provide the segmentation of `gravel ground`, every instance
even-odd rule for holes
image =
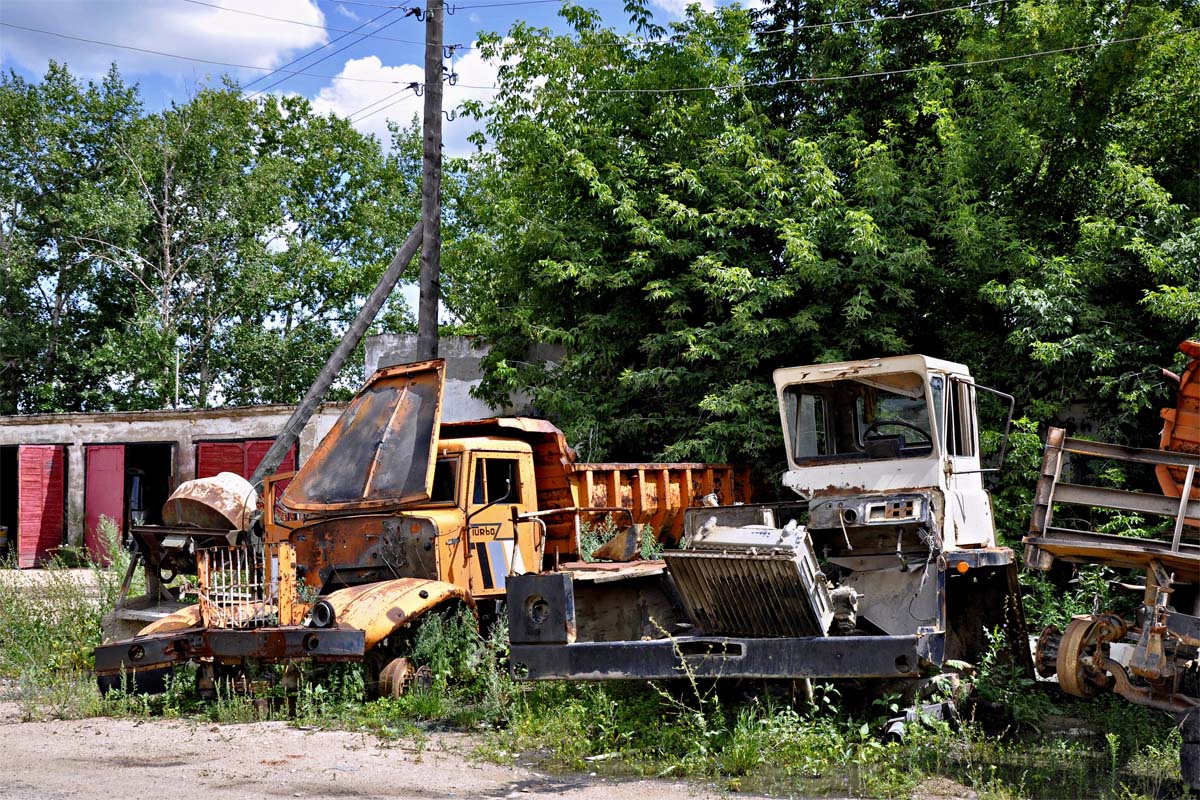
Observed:
[[[10,800],[111,799],[127,796],[202,797],[206,800],[245,800],[249,798],[506,798],[566,797],[576,800],[612,800],[616,798],[700,798],[729,796],[700,784],[645,780],[614,780],[587,774],[549,776],[530,769],[482,763],[470,757],[476,743],[469,734],[431,733],[419,746],[411,742],[384,743],[373,736],[350,732],[300,730],[279,722],[227,725],[181,721],[95,718],[86,720],[21,723],[16,704],[0,701],[0,738],[3,742],[5,767],[0,772],[0,797]]]

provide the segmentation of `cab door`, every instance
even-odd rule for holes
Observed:
[[[531,454],[516,452],[474,452],[471,457],[471,482],[467,488],[467,525],[463,540],[465,565],[471,593],[476,597],[502,596],[505,592],[507,576],[537,570],[538,565],[530,556],[533,551],[535,530],[529,522],[520,522],[515,529],[512,518],[514,507],[519,514],[536,510],[536,491]]]
[[[952,377],[947,383],[945,428],[947,457],[946,525],[953,529],[953,541],[958,546],[994,546],[995,537],[990,498],[983,485],[980,454],[975,385],[968,381]]]

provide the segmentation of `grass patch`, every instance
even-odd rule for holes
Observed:
[[[616,775],[702,777],[734,790],[822,796],[905,797],[930,776],[952,781],[990,799],[1061,797],[1129,799],[1185,796],[1178,773],[1179,734],[1170,717],[1109,696],[1078,702],[1043,684],[1031,685],[999,661],[983,661],[976,683],[990,704],[1015,709],[1006,720],[968,719],[959,726],[933,721],[909,725],[900,741],[884,742],[878,737],[884,720],[894,712],[887,700],[853,711],[835,686],[818,686],[815,705],[800,707],[741,685],[737,697],[685,680],[667,684],[515,684],[507,674],[507,633],[503,625],[481,636],[469,611],[429,617],[412,640],[408,655],[431,671],[427,685],[415,685],[402,697],[363,702],[364,667],[350,664],[324,669],[298,668],[298,687],[287,696],[277,680],[286,667],[271,667],[242,681],[254,687],[247,693],[232,676],[217,681],[214,698],[201,700],[194,667],[177,669],[166,693],[154,696],[118,691],[101,698],[91,674],[91,650],[100,640],[100,619],[116,600],[126,563],[124,552],[114,548],[113,566],[80,572],[55,562],[35,579],[0,580],[0,677],[7,678],[25,719],[68,718],[103,715],[146,718],[180,718],[232,723],[278,718],[302,726],[366,731],[387,743],[423,749],[431,730],[447,729],[483,732],[479,754],[495,762],[535,764],[543,768],[600,771]]]

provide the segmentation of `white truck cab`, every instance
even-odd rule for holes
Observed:
[[[789,467],[782,484],[808,500],[849,494],[929,491],[940,522],[942,551],[996,545],[990,499],[983,486],[975,382],[964,365],[918,355],[896,357],[780,369],[774,375]]]

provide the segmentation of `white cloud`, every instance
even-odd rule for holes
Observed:
[[[388,84],[338,80],[323,88],[312,101],[314,110],[320,114],[335,113],[342,116],[354,115],[353,124],[361,132],[373,134],[387,145],[387,122],[390,118],[405,126],[415,115],[419,118],[423,115],[424,98],[402,89],[411,83],[424,84],[424,67],[414,64],[384,65],[378,56],[347,60],[337,77],[390,81]],[[490,88],[496,81],[497,65],[484,59],[477,50],[472,49],[453,61],[453,70],[458,76],[456,85],[444,84],[443,108],[450,113],[466,100],[488,100],[495,94]],[[464,155],[473,149],[466,139],[478,126],[475,120],[461,116],[443,123],[444,152],[448,155]]]
[[[712,12],[715,8],[715,4],[713,0],[652,0],[653,5],[666,11],[670,14],[678,18],[683,18],[686,14],[687,7],[694,4],[698,4],[705,12]]]
[[[327,42],[326,32],[317,27],[308,27],[215,8],[211,4],[323,27],[326,19],[314,0],[258,0],[250,5],[224,0],[206,0],[211,6],[172,0],[127,0],[99,3],[88,0],[3,0],[3,20],[11,24],[100,41],[209,60],[271,69],[285,62],[289,54]],[[6,27],[0,40],[0,59],[40,74],[50,59],[66,63],[74,73],[92,78],[105,72],[113,61],[118,62],[124,75],[159,74],[176,78],[227,72],[227,68],[89,43]],[[262,74],[254,70],[231,71],[245,79]]]
[[[337,12],[349,19],[356,22],[361,21],[361,18],[354,12],[346,7],[344,4],[338,3],[335,7]]]

